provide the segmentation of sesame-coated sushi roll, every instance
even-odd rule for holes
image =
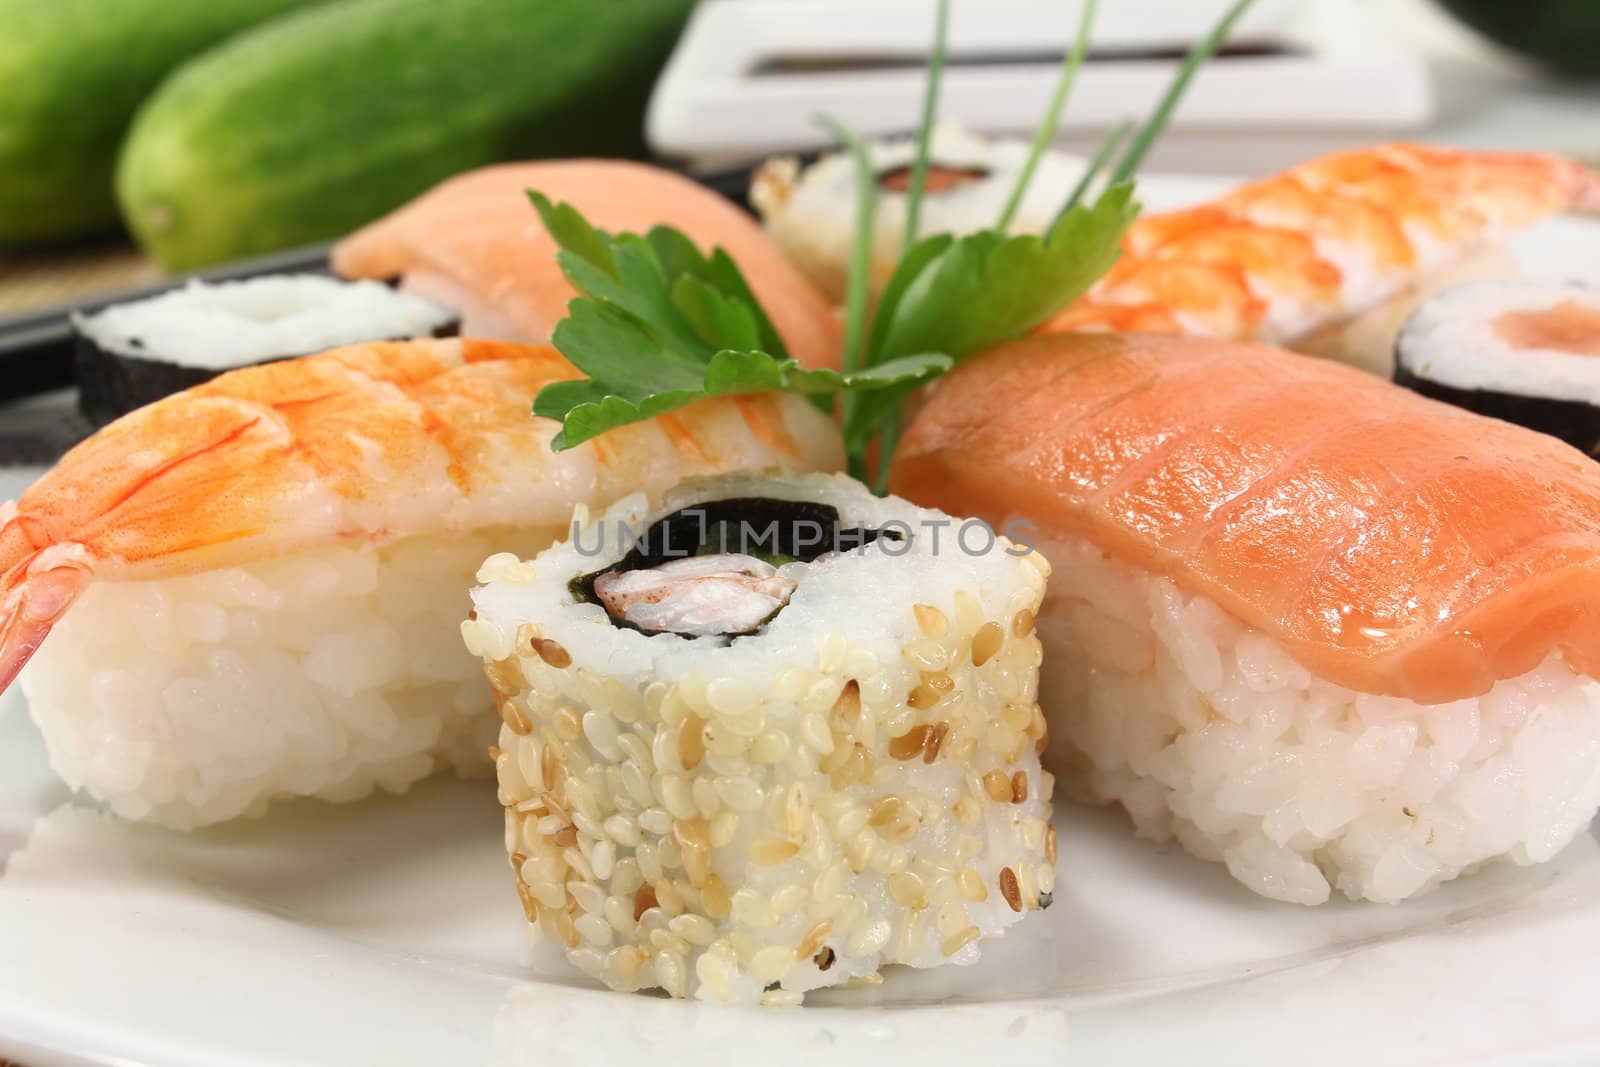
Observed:
[[[527,918],[584,972],[619,990],[653,989],[723,1002],[793,1003],[812,988],[871,979],[885,963],[931,966],[976,961],[980,942],[1050,902],[1056,839],[1049,823],[1052,779],[1039,768],[1045,725],[1035,700],[1040,645],[1032,630],[1049,566],[1037,555],[981,526],[872,494],[850,478],[823,475],[779,478],[744,476],[687,484],[669,495],[665,510],[647,519],[642,498],[625,501],[528,563],[501,554],[485,562],[464,639],[485,661],[504,716],[496,758],[508,849]]]

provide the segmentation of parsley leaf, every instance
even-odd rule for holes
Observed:
[[[942,234],[923,239],[907,251],[881,294],[868,347],[868,368],[911,352],[940,351],[956,362],[994,345],[1029,333],[1088,290],[1119,258],[1122,238],[1138,212],[1131,183],[1109,188],[1092,206],[1073,207],[1045,236],[1027,235],[1005,236],[991,229],[960,237]],[[910,382],[859,399],[844,429],[847,451],[858,451],[882,431],[886,419],[920,383]]]
[[[561,247],[557,259],[566,277],[580,293],[552,334],[552,342],[587,378],[546,385],[534,400],[534,413],[563,422],[551,446],[559,452],[621,425],[645,420],[708,397],[778,390],[822,398],[845,392],[885,390],[924,380],[949,368],[951,359],[939,353],[906,353],[853,373],[806,369],[792,359],[731,258],[719,249],[706,257],[682,232],[659,226],[644,236],[625,234],[613,237],[590,225],[575,208],[529,191],[546,228]]]

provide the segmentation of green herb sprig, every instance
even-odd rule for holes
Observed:
[[[949,0],[940,0],[907,203],[905,244],[899,262],[873,308],[869,308],[869,264],[878,184],[862,139],[834,119],[819,119],[849,153],[857,173],[857,204],[840,371],[804,368],[793,359],[734,262],[721,248],[705,256],[688,236],[669,227],[612,236],[589,224],[574,207],[528,192],[544,225],[559,246],[558,263],[578,295],[553,333],[552,342],[587,378],[547,385],[535,399],[534,413],[562,422],[551,446],[559,452],[621,425],[648,419],[707,397],[772,391],[801,394],[838,415],[850,473],[885,493],[905,401],[928,381],[975,353],[1034,330],[1079,297],[1113,266],[1138,209],[1131,177],[1173,114],[1196,69],[1212,55],[1253,0],[1236,0],[1210,35],[1190,52],[1161,101],[1135,136],[1126,122],[1106,140],[1045,234],[1006,234],[1053,133],[1087,49],[1096,3],[1090,0],[1019,179],[994,227],[963,236],[940,233],[917,239],[940,76],[945,61]],[[1110,166],[1110,179],[1090,204],[1087,191]]]

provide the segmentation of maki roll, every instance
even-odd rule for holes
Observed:
[[[769,161],[752,177],[751,200],[773,238],[788,256],[831,300],[843,302],[854,234],[856,176],[849,153],[835,153],[802,170],[799,161],[787,156]],[[929,144],[929,165],[921,208],[922,232],[965,234],[991,227],[1017,183],[1031,148],[1025,139],[985,139],[954,125],[936,128]],[[875,141],[867,146],[880,191],[873,226],[870,278],[873,292],[880,290],[899,263],[916,142],[909,138]],[[1080,158],[1055,151],[1045,151],[1010,228],[1016,233],[1044,233],[1087,166]]]
[[[1396,345],[1395,381],[1427,396],[1555,436],[1592,456],[1600,454],[1600,333],[1600,290],[1575,283],[1553,283],[1468,284],[1448,289],[1418,308],[1401,332]]]
[[[77,336],[75,364],[80,410],[99,426],[135,409],[239,367],[317,353],[327,349],[362,342],[450,336],[456,332],[456,314],[425,299],[370,281],[346,282],[318,275],[278,275],[214,284],[196,280],[179,289],[72,318]]]
[[[484,562],[463,638],[484,661],[504,718],[495,755],[510,861],[528,921],[582,970],[617,990],[647,989],[725,1002],[795,1003],[810,988],[873,980],[884,963],[931,966],[974,962],[981,943],[1051,901],[1055,839],[1049,823],[1053,781],[1039,763],[1046,727],[1035,697],[1041,646],[1032,629],[1049,568],[1041,557],[983,527],[871,493],[846,476],[738,477],[681,485],[652,518],[636,496],[592,522],[580,512],[570,539],[526,562],[504,553]]]

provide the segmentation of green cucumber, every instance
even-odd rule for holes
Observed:
[[[184,269],[341,235],[402,203],[454,173],[496,161],[541,157],[643,154],[642,117],[654,79],[670,53],[694,0],[332,0],[236,37],[178,69],[139,112],[118,164],[117,189],[125,220],[144,248],[170,269]]]
[[[0,245],[41,242],[112,227],[118,220],[111,179],[119,144],[138,105],[168,71],[187,58],[246,27],[311,0],[0,0]]]

